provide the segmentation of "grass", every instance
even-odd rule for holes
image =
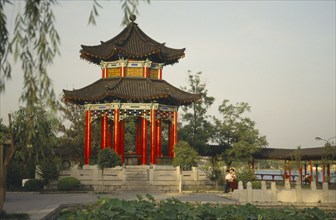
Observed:
[[[3,220],[29,220],[30,218],[28,214],[26,213],[10,213],[2,212],[4,213],[0,214],[0,219]]]

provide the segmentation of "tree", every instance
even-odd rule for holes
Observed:
[[[106,148],[104,149],[99,151],[98,155],[98,159],[97,163],[99,168],[102,169],[102,174],[103,186],[104,184],[104,169],[106,168],[110,168],[123,165],[120,157],[115,151],[110,148]]]
[[[0,162],[1,162],[0,167],[0,216],[3,212],[3,208],[4,202],[6,195],[6,186],[7,172],[9,164],[16,150],[15,140],[13,128],[11,115],[9,113],[8,118],[9,124],[8,131],[5,126],[2,125],[2,120],[0,120],[0,129],[1,127],[0,136],[0,156],[3,157],[3,162],[1,159]],[[5,140],[9,140],[9,146],[4,149],[4,148],[3,144],[8,142]]]
[[[214,97],[208,96],[208,91],[206,88],[206,83],[201,81],[201,76],[202,72],[198,72],[193,75],[189,69],[189,88],[182,88],[192,93],[201,95],[201,99],[198,101],[191,104],[191,106],[187,106],[181,107],[184,113],[182,117],[183,119],[182,124],[179,124],[179,139],[188,142],[192,146],[201,154],[202,149],[208,142],[211,138],[213,133],[213,126],[210,121],[210,117],[207,113],[207,111],[214,101]]]
[[[54,5],[58,4],[58,0],[26,0],[23,9],[23,13],[19,12],[16,17],[13,36],[9,34],[9,30],[7,24],[7,18],[5,12],[5,7],[15,2],[10,0],[0,0],[0,94],[4,92],[6,81],[11,78],[11,70],[10,55],[13,55],[15,61],[20,60],[24,81],[24,88],[20,100],[25,103],[28,115],[33,115],[37,113],[35,108],[42,99],[50,105],[48,106],[56,107],[55,96],[51,80],[47,71],[48,67],[52,64],[54,59],[59,53],[60,41],[60,37],[55,26],[55,17],[52,8]],[[121,0],[123,9],[125,14],[123,24],[127,23],[130,14],[138,14],[137,8],[140,0]],[[8,165],[16,150],[14,142],[14,134],[10,128],[10,134],[12,142],[9,149],[8,155],[5,159],[4,173],[7,173]],[[95,16],[98,16],[97,6],[99,7],[97,0],[94,0],[92,11],[89,18],[89,24],[95,24]],[[31,142],[34,135],[34,123],[28,122],[26,128],[26,132],[29,133],[27,142]],[[4,186],[5,180],[1,177],[0,196],[0,211],[2,214],[4,194]],[[151,1],[145,0],[149,3]]]
[[[61,158],[79,163],[83,162],[84,131],[85,127],[85,114],[84,107],[80,105],[77,105],[69,103],[62,102],[59,108],[61,110],[62,116],[61,114],[63,120],[61,124],[60,131],[62,132],[62,136],[59,137],[58,141],[57,150]]]
[[[216,131],[214,139],[217,143],[225,148],[225,152],[223,153],[224,159],[229,167],[234,160],[251,161],[252,157],[252,154],[264,147],[268,144],[265,136],[261,136],[258,131],[255,127],[255,122],[249,118],[244,116],[245,113],[250,112],[251,108],[248,103],[242,102],[235,105],[230,104],[228,100],[224,100],[218,109],[222,116],[222,120],[214,118],[216,127]]]
[[[175,145],[174,150],[175,156],[173,160],[173,166],[180,166],[183,170],[187,170],[191,169],[192,166],[196,167],[199,161],[199,157],[198,153],[186,142],[184,141],[180,141]]]

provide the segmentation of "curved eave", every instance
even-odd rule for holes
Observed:
[[[148,58],[154,62],[164,63],[165,65],[169,64],[173,64],[185,56],[185,48],[181,49],[176,49],[170,48],[165,46],[165,43],[160,43],[151,38],[147,35],[140,29],[136,23],[131,22],[123,31],[113,38],[105,42],[103,42],[99,45],[91,46],[81,45],[82,49],[80,51],[80,57],[90,62],[98,64],[102,61],[111,61],[119,59],[119,58],[142,59],[144,60]]]
[[[82,105],[86,103],[100,103],[111,102],[115,100],[135,102],[155,102],[176,105],[188,105],[200,99],[200,95],[188,93],[175,87],[163,80],[159,80],[140,78],[117,78],[101,79],[81,89],[71,91],[63,89],[65,102],[69,102]]]

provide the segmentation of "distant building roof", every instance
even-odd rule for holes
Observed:
[[[272,159],[279,160],[277,159],[286,160],[295,160],[296,155],[301,157],[301,160],[320,160],[327,156],[329,157],[331,156],[335,157],[336,155],[332,155],[331,151],[330,153],[325,152],[324,147],[315,147],[313,148],[301,148],[300,150],[296,149],[290,149],[270,148],[264,148],[260,151],[254,154],[254,158],[259,159]]]
[[[109,40],[105,42],[101,42],[101,45],[89,46],[81,45],[82,49],[80,52],[80,57],[93,63],[98,64],[102,61],[113,61],[117,60],[121,58],[139,60],[144,60],[148,59],[156,63],[163,63],[164,65],[177,63],[180,58],[184,57],[185,53],[184,54],[185,48],[181,49],[176,49],[170,48],[165,46],[165,43],[160,43],[154,40],[144,33],[138,26],[134,21],[133,21],[128,24],[126,28],[116,36]]]
[[[83,88],[76,90],[63,90],[65,101],[77,104],[112,102],[116,100],[123,102],[156,102],[169,105],[188,105],[200,99],[202,95],[198,94],[191,94],[175,87],[164,80],[145,78],[117,77],[112,78],[102,78],[95,82]]]

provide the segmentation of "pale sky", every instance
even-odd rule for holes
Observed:
[[[336,136],[335,35],[335,1],[186,1],[152,1],[149,5],[141,1],[136,22],[145,33],[157,41],[173,48],[186,48],[186,56],[173,66],[166,66],[163,70],[163,79],[178,87],[187,86],[187,71],[202,72],[202,79],[207,83],[208,95],[215,97],[215,102],[208,113],[220,117],[217,109],[224,99],[229,99],[231,103],[246,102],[253,108],[248,116],[256,122],[256,128],[267,137],[270,147],[282,148],[317,147],[325,144],[314,140],[316,136],[326,139]],[[87,26],[88,18],[92,5],[92,1],[62,1],[54,9],[59,33],[61,37],[61,56],[57,57],[49,72],[54,84],[54,88],[58,96],[62,93],[62,89],[79,89],[95,81],[101,77],[100,67],[80,59],[79,55],[80,45],[96,45],[113,37],[122,31],[122,13],[120,0],[99,2],[103,5],[96,26]],[[13,77],[6,85],[6,92],[0,96],[0,115],[6,122],[8,112],[18,111],[19,97],[23,86],[20,68],[14,68]],[[19,1],[7,9],[8,22],[13,28],[17,7],[24,2]]]

